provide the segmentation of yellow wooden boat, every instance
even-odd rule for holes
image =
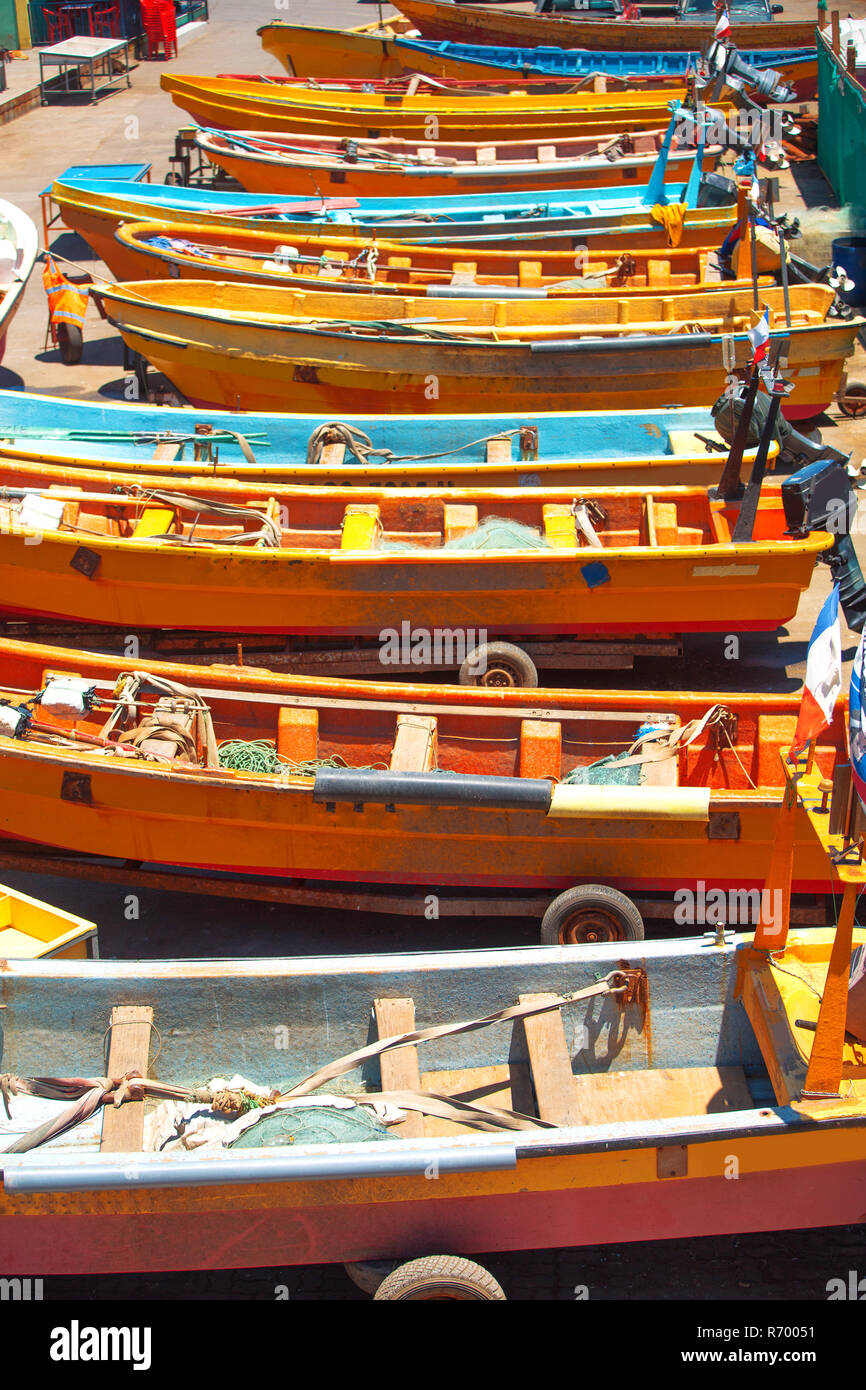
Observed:
[[[207,160],[252,193],[300,196],[336,192],[346,196],[369,197],[466,195],[499,191],[570,189],[611,185],[645,185],[652,174],[667,131],[662,128],[600,138],[589,136],[555,141],[435,142],[381,139],[365,142],[338,136],[260,135],[254,132],[200,130],[195,142]],[[687,183],[694,161],[694,146],[676,147],[667,157],[667,181]],[[706,146],[701,169],[714,170],[722,146]]]
[[[47,957],[60,957],[68,959],[91,959],[97,956],[97,928],[95,924],[42,902],[0,883],[0,968],[7,968],[8,960],[28,960]]]
[[[711,406],[723,391],[729,369],[746,367],[753,353],[747,331],[756,320],[751,293],[743,291],[571,300],[565,297],[522,301],[311,293],[290,288],[172,280],[103,286],[93,291],[128,345],[162,370],[193,404],[253,410],[376,411],[405,414],[475,412],[480,402],[515,409],[585,409],[663,407],[673,404]],[[811,418],[823,411],[841,385],[844,366],[863,321],[827,318],[836,295],[824,284],[791,287],[786,374],[795,386],[783,409],[790,419]],[[774,335],[785,327],[783,290],[774,288],[762,292]]]
[[[686,100],[686,86],[631,91],[527,96],[517,92],[493,95],[347,93],[226,77],[193,76],[164,72],[160,84],[178,106],[200,125],[235,130],[269,131],[376,138],[384,136],[434,140],[563,138],[569,133],[584,135],[617,134],[661,126],[670,118],[670,100]],[[725,102],[714,104],[714,109],[730,114],[735,108]]]
[[[820,531],[790,538],[779,490],[762,496],[751,540],[731,540],[739,508],[696,488],[638,489],[598,488],[576,499],[573,490],[526,494],[521,489],[377,490],[346,487],[281,491],[260,502],[229,505],[200,488],[189,494],[167,491],[130,495],[45,489],[0,501],[0,611],[10,618],[58,619],[139,629],[280,633],[298,636],[375,638],[407,621],[428,632],[453,627],[458,618],[493,635],[584,636],[755,630],[769,632],[793,617],[818,555],[832,547],[834,538]]]
[[[752,289],[750,265],[735,281],[724,277],[716,251],[684,248],[651,251],[620,249],[538,253],[530,256],[515,252],[397,242],[368,237],[293,236],[290,244],[282,235],[194,223],[142,222],[121,224],[114,237],[118,247],[108,255],[107,264],[118,279],[202,279],[285,286],[289,281],[309,290],[327,289],[363,293],[464,297],[493,296],[506,289],[528,299],[559,295],[581,298],[713,290]],[[761,263],[762,273],[772,265],[772,248],[760,248],[767,253]],[[772,275],[759,275],[761,289],[775,283]]]

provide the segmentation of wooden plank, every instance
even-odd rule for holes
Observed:
[[[573,1079],[585,1123],[608,1124],[622,1121],[666,1119],[755,1108],[742,1067],[693,1067],[685,1068],[624,1071],[582,1074]]]
[[[529,1068],[525,1063],[507,1062],[486,1067],[426,1072],[421,1075],[421,1086],[424,1091],[451,1096],[467,1102],[498,1108],[511,1109],[532,1116],[535,1112]],[[465,1124],[437,1117],[426,1117],[425,1130],[427,1136],[436,1138],[478,1132]]]
[[[555,1010],[523,1020],[539,1117],[561,1125],[580,1125],[585,1123],[574,1081],[570,1058],[560,1011]],[[519,1003],[542,1003],[554,1000],[559,997],[554,994],[520,995]]]
[[[742,1002],[756,1037],[772,1083],[777,1103],[783,1107],[798,1099],[806,1081],[806,1065],[797,1049],[777,986],[770,969],[756,950],[747,954],[742,971]]]
[[[114,1006],[111,1015],[110,1046],[107,1071],[110,1077],[118,1077],[131,1070],[137,1070],[143,1075],[147,1075],[152,1030],[153,1008],[148,1006]],[[113,1153],[124,1152],[140,1152],[142,1148],[145,1114],[144,1101],[128,1101],[116,1108],[109,1104],[104,1107],[100,1151]]]
[[[400,1090],[420,1091],[422,1087],[416,1047],[407,1046],[382,1055],[379,1060],[383,1091]],[[380,1039],[415,1030],[415,1007],[412,998],[383,998],[375,1000],[374,1007],[378,1035]],[[425,1117],[417,1112],[406,1112],[407,1118],[392,1129],[405,1138],[425,1137]]]
[[[397,720],[397,730],[390,761],[390,770],[428,772],[437,767],[438,759],[437,716],[406,715],[400,714]]]
[[[155,449],[151,457],[155,461],[157,460],[170,462],[175,460],[182,451],[182,447],[180,444],[167,441],[158,444]]]

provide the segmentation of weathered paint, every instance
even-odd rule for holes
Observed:
[[[351,766],[388,764],[401,711],[437,714],[440,765],[459,772],[515,776],[522,718],[561,719],[567,748],[578,738],[580,754],[570,753],[562,771],[632,743],[637,729],[652,711],[668,711],[687,723],[720,702],[737,717],[737,746],[713,748],[706,732],[680,759],[679,786],[712,786],[710,811],[736,821],[738,838],[715,839],[702,825],[555,821],[539,813],[367,805],[362,814],[343,804],[331,811],[312,802],[313,779],[288,779],[149,764],[7,739],[0,740],[0,827],[5,835],[74,850],[148,862],[342,881],[562,889],[584,880],[631,888],[674,890],[695,885],[761,887],[769,866],[783,782],[778,750],[791,745],[800,697],[656,692],[558,691],[537,692],[291,677],[248,668],[192,666],[153,661],[148,670],[208,692],[218,737],[275,738],[281,704],[319,707],[319,756],[341,754]],[[40,690],[46,669],[74,672],[112,688],[125,662],[117,658],[3,640],[0,646],[3,685],[8,689]],[[801,808],[795,815],[795,891],[830,891],[835,878]],[[816,765],[829,778],[837,758],[848,759],[844,710],[840,708],[817,750]],[[62,776],[68,769],[91,777],[92,805],[61,799]],[[98,733],[104,715],[79,727]]]
[[[691,48],[703,50],[712,34],[712,18],[702,21],[654,20],[646,16],[632,22],[623,18],[603,19],[514,12],[486,5],[454,4],[439,0],[402,0],[394,6],[425,38],[458,42],[502,44],[531,47],[537,45],[606,50],[629,49],[640,51]],[[746,49],[812,47],[815,41],[815,23],[798,21],[747,22],[737,17],[735,24],[736,43]]]
[[[686,86],[598,94],[587,91],[563,95],[425,93],[420,95],[330,91],[326,88],[303,88],[230,77],[191,76],[166,72],[161,75],[161,87],[200,125],[237,130],[284,131],[302,134],[340,134],[351,137],[403,136],[422,139],[429,138],[431,117],[436,120],[439,137],[464,140],[502,136],[520,138],[574,133],[603,135],[667,124],[670,113],[668,102],[686,98]],[[735,108],[723,100],[713,107],[726,112]]]
[[[237,1267],[410,1255],[446,1248],[464,1252],[598,1243],[840,1223],[863,1219],[866,1131],[860,1113],[862,1081],[846,1105],[778,1108],[756,1101],[752,1110],[636,1120],[520,1135],[515,1169],[441,1173],[438,1178],[400,1177],[185,1187],[182,1174],[195,1169],[195,1155],[177,1155],[177,1186],[148,1187],[145,1160],[131,1155],[66,1156],[59,1147],[7,1159],[8,1170],[102,1164],[123,1170],[132,1161],[139,1178],[121,1189],[26,1195],[0,1190],[5,1266],[10,1274]],[[87,1075],[102,1055],[104,1020],[116,1003],[150,1002],[162,1038],[157,1074],[163,1079],[193,1085],[220,1067],[236,1068],[264,1084],[281,1084],[366,1041],[373,999],[413,996],[419,1025],[489,1013],[527,991],[573,992],[618,963],[622,945],[289,961],[102,962],[86,971],[70,962],[22,964],[0,978],[5,1020],[4,1067],[25,1075],[43,1070],[47,1048],[55,1070]],[[641,943],[628,962],[648,971],[653,1056],[648,1054],[650,1025],[638,1007],[572,1005],[562,1013],[576,1072],[738,1065],[759,1089],[764,1068],[750,1025],[735,998],[737,963],[744,937],[719,948],[702,941]],[[447,1069],[526,1060],[522,1031],[508,1025],[442,1039],[423,1048],[423,1065]],[[670,1179],[659,1176],[659,1148],[685,1146],[686,1176]],[[514,1147],[515,1135],[441,1140],[445,1149]],[[274,1027],[287,1026],[288,1050],[274,1049]],[[429,1138],[400,1144],[434,1151],[438,1141]],[[364,1082],[375,1089],[379,1068],[369,1063]],[[347,1075],[336,1088],[357,1089],[357,1080]],[[737,1181],[730,1179],[732,1153],[739,1164]]]
[[[745,291],[653,297],[579,301],[578,316],[569,300],[510,301],[312,294],[287,288],[166,280],[100,288],[96,295],[129,347],[141,353],[195,403],[259,410],[293,406],[339,413],[348,406],[402,414],[473,409],[480,398],[513,409],[604,409],[614,397],[623,408],[662,407],[673,398],[684,405],[711,406],[727,384],[721,341],[727,338],[736,367],[751,361],[752,295]],[[827,319],[834,292],[824,285],[792,286],[787,375],[796,387],[782,409],[789,419],[809,417],[825,407],[838,389],[862,320]],[[401,320],[448,321],[447,337],[425,337],[421,331],[401,331]],[[782,289],[763,292],[778,333],[784,325]],[[386,321],[389,326],[366,333],[351,332],[351,324]],[[674,324],[700,323],[698,335],[672,331]]]
[[[607,513],[598,530],[604,547],[559,549],[457,550],[443,548],[443,507],[450,502],[473,505],[479,522],[499,516],[539,530],[543,504],[518,492],[312,490],[280,493],[273,503],[286,509],[281,548],[220,543],[220,537],[244,530],[241,519],[202,516],[194,502],[174,510],[185,535],[193,525],[202,542],[173,546],[135,532],[141,504],[106,501],[104,495],[68,504],[77,510],[68,530],[34,532],[8,513],[0,534],[0,612],[121,626],[127,632],[137,627],[375,638],[408,620],[417,629],[483,628],[491,635],[632,635],[693,631],[772,630],[795,615],[801,591],[809,585],[816,557],[834,543],[823,531],[788,539],[779,492],[769,491],[757,516],[754,540],[739,544],[717,538],[731,533],[734,516],[697,489],[673,488],[653,493],[653,506],[675,507],[675,521],[663,543],[648,544],[645,529],[646,494],[622,489],[597,489],[592,496]],[[372,545],[375,512],[385,538],[417,545],[407,554]],[[72,562],[81,546],[100,558],[96,574],[83,575]],[[366,535],[355,537],[349,524],[355,507],[365,508]],[[569,508],[573,495],[546,493],[548,499]],[[603,565],[604,582],[593,584],[590,565]]]

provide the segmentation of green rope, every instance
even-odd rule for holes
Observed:
[[[271,740],[255,740],[251,741],[236,739],[225,741],[218,746],[219,766],[224,769],[257,774],[270,774],[287,773],[293,776],[314,777],[319,770],[330,769],[349,769],[350,765],[338,754],[327,758],[315,758],[299,762],[280,756]],[[387,770],[387,764],[380,763],[357,768],[353,770]]]

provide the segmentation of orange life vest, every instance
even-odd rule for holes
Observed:
[[[50,319],[53,326],[61,322],[72,323],[83,329],[88,300],[87,292],[72,284],[59,270],[53,257],[47,255],[43,276],[43,283],[48,298]]]

